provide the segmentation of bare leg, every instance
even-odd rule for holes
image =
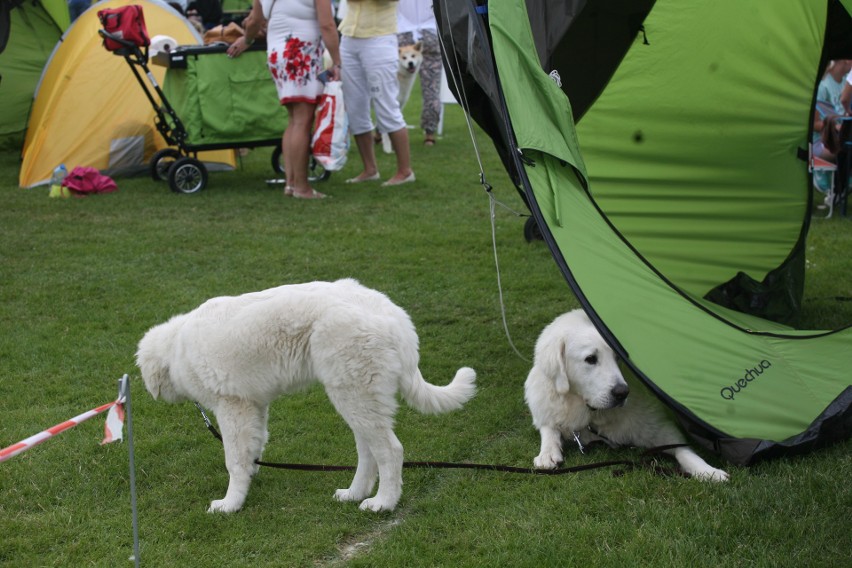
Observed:
[[[396,174],[381,185],[385,186],[391,186],[415,181],[415,177],[410,165],[410,152],[408,132],[406,128],[402,128],[389,134],[391,143],[396,154],[397,168]]]
[[[288,185],[292,190],[294,196],[306,198],[313,198],[323,196],[310,187],[308,180],[308,159],[310,154],[311,128],[316,106],[309,103],[291,103],[286,105],[289,116],[289,122],[284,134],[285,144],[283,151],[287,173]]]
[[[372,179],[378,179],[378,171],[374,146],[373,132],[369,131],[354,136],[363,165],[363,169],[362,173],[348,181],[355,183]]]
[[[284,161],[285,177],[285,194],[290,195],[292,194],[293,172],[292,163],[290,163],[290,157],[286,151],[289,146],[288,128],[287,130],[286,127],[282,137],[282,157]]]
[[[389,134],[396,155],[397,167],[397,173],[388,181],[400,181],[406,178],[412,173],[410,155],[410,150],[408,132],[405,127]]]

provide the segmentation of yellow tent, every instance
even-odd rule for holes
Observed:
[[[97,16],[99,10],[133,4],[142,6],[149,36],[165,35],[175,39],[181,45],[200,45],[203,41],[190,23],[176,11],[160,0],[104,0],[95,4],[70,26],[54,50],[44,70],[35,97],[25,139],[19,181],[20,187],[31,187],[48,183],[55,167],[64,163],[69,170],[77,166],[93,167],[109,175],[118,175],[145,168],[154,153],[167,145],[155,127],[155,111],[125,59],[105,50],[98,32],[101,26]],[[234,167],[234,151],[205,152],[198,157],[207,162],[219,162]],[[155,65],[148,65],[158,84],[163,84],[166,68]]]

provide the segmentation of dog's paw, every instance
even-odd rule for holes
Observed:
[[[702,481],[725,482],[729,480],[729,474],[723,470],[709,467],[707,469],[694,473],[693,476]]]
[[[534,458],[533,462],[536,469],[555,469],[563,460],[561,455],[543,453]]]
[[[335,500],[343,502],[347,502],[360,501],[364,497],[361,495],[356,495],[349,489],[339,489],[335,491],[334,498]]]
[[[227,499],[221,499],[212,501],[209,508],[207,512],[210,513],[230,513],[238,511],[242,506],[238,504],[229,503]]]
[[[375,497],[363,500],[359,506],[360,510],[377,512],[386,511],[390,511],[394,509],[396,504],[394,503],[387,503]]]

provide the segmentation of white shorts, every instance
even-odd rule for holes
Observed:
[[[396,34],[391,34],[372,38],[355,38],[342,36],[340,47],[342,70],[343,93],[351,132],[355,135],[366,133],[374,128],[371,116],[371,106],[376,115],[379,131],[389,133],[405,128],[406,124],[398,103],[399,86],[397,77],[398,63],[398,46]]]

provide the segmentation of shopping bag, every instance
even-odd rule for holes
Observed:
[[[313,157],[326,171],[337,171],[343,168],[346,162],[350,144],[349,135],[348,118],[345,111],[342,88],[342,83],[338,81],[330,81],[326,83],[316,111],[314,130],[311,147]]]

